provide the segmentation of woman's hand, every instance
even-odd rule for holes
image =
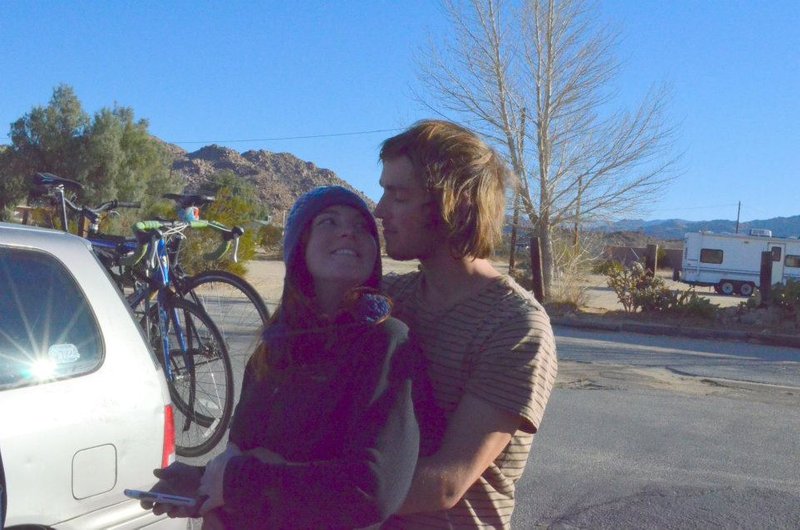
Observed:
[[[154,474],[159,480],[150,491],[197,498],[203,472],[201,467],[192,466],[179,462],[175,462],[165,468],[153,470]],[[192,517],[197,507],[187,507],[141,501],[142,508],[153,511],[155,515],[167,514],[170,518],[181,517]]]
[[[223,492],[224,484],[224,476],[225,468],[229,460],[234,457],[243,454],[235,444],[229,442],[224,452],[218,455],[208,462],[204,472],[197,492],[198,496],[206,498],[200,508],[200,514],[204,515],[212,510],[221,506],[224,504]]]

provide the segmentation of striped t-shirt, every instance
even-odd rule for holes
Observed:
[[[497,277],[469,299],[441,311],[430,311],[421,300],[421,273],[413,272],[405,275],[390,274],[384,277],[384,289],[395,301],[394,315],[408,324],[428,360],[428,371],[433,384],[436,400],[449,418],[466,392],[496,407],[521,417],[520,427],[509,444],[453,508],[446,511],[395,516],[385,524],[384,528],[509,528],[514,505],[515,485],[525,469],[534,434],[539,427],[557,372],[556,347],[548,315],[532,295],[507,276]]]

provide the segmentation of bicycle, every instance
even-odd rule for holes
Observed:
[[[241,277],[224,270],[208,270],[192,275],[186,273],[180,263],[183,238],[177,238],[170,242],[169,248],[171,269],[172,287],[179,295],[203,307],[214,322],[222,335],[236,369],[241,372],[255,347],[260,331],[267,322],[270,316],[266,304],[253,286]],[[77,233],[91,241],[99,257],[121,289],[131,284],[126,262],[119,259],[120,255],[133,252],[136,242],[122,236],[102,234],[99,229],[100,216],[117,208],[138,208],[140,203],[107,202],[97,208],[79,207],[64,196],[64,186],[77,190],[83,187],[80,183],[47,173],[39,173],[37,184],[49,186],[61,216],[64,229],[68,226],[66,214],[68,209],[80,215]],[[189,208],[196,209],[194,216],[199,218],[199,209],[214,202],[215,198],[210,196],[168,193],[163,196],[174,201],[179,211]],[[222,233],[224,240],[234,242],[233,261],[237,261],[238,241],[244,230],[237,227],[229,229],[218,223],[209,220],[207,224],[195,225],[216,229]],[[220,259],[219,255],[208,257],[213,260]]]
[[[159,359],[166,376],[171,397],[175,405],[176,451],[180,456],[192,457],[205,454],[215,447],[224,434],[233,410],[233,373],[224,339],[212,320],[201,306],[183,298],[171,285],[170,262],[166,244],[190,226],[201,228],[207,226],[207,222],[165,224],[159,221],[141,222],[134,226],[135,238],[100,235],[96,224],[100,215],[118,206],[137,207],[135,203],[108,202],[97,208],[79,207],[66,197],[64,188],[79,190],[82,186],[77,182],[41,172],[37,176],[36,185],[43,186],[59,207],[62,229],[68,231],[67,209],[80,213],[78,232],[90,242],[99,257],[114,278],[113,266],[121,269],[115,278],[119,286],[133,291],[125,297],[146,333],[154,350],[161,354]],[[221,257],[229,248],[231,238],[227,238],[211,257]],[[146,255],[144,271],[137,271],[134,267]],[[88,230],[84,229],[87,218],[90,222]],[[151,300],[155,295],[156,303],[151,306]]]
[[[191,225],[186,223],[166,223],[159,221],[138,222],[133,228],[140,243],[130,261],[137,264],[146,255],[143,277],[134,272],[137,281],[133,292],[127,298],[154,348],[161,351],[172,400],[175,405],[176,451],[180,456],[191,457],[203,455],[215,447],[224,435],[233,412],[234,380],[230,358],[223,337],[210,317],[202,307],[182,297],[171,288],[170,260],[166,243]],[[150,303],[154,294],[156,298],[155,306]]]

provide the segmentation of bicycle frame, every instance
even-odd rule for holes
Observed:
[[[149,283],[128,297],[128,301],[131,307],[135,307],[144,302],[145,307],[144,318],[148,320],[150,312],[150,300],[152,293],[156,291],[156,304],[158,308],[158,324],[162,343],[161,345],[167,379],[173,381],[175,376],[172,369],[171,356],[169,345],[169,334],[170,324],[174,327],[179,342],[179,346],[184,355],[185,366],[191,374],[193,370],[193,359],[191,355],[186,355],[188,348],[185,332],[180,324],[176,309],[170,307],[169,298],[174,295],[170,289],[170,275],[169,258],[163,238],[151,240],[150,245],[154,245],[150,252],[151,256],[148,267],[154,274]],[[150,327],[145,325],[149,340]],[[170,309],[169,314],[166,308]]]

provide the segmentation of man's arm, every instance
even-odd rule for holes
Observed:
[[[519,416],[503,411],[476,397],[465,395],[450,419],[439,451],[432,456],[419,459],[408,495],[398,514],[445,510],[451,508],[461,499],[468,489],[507,446],[522,421]]]

